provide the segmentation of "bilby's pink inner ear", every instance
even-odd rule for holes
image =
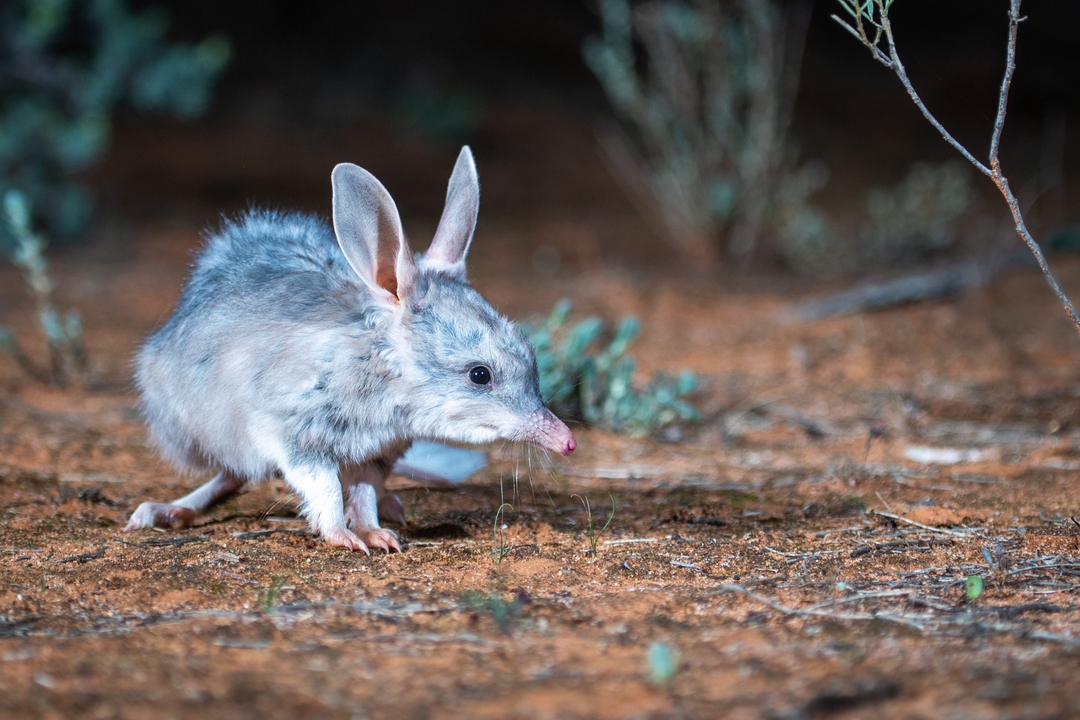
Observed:
[[[480,190],[477,171],[471,149],[464,145],[459,155],[449,182],[445,206],[436,233],[429,249],[423,256],[421,262],[425,268],[465,275],[465,260],[477,223]]]
[[[392,263],[380,261],[376,273],[376,282],[378,286],[384,289],[396,298],[400,299],[398,295],[398,285],[396,271]]]
[[[343,163],[335,167],[332,174],[333,198],[333,225],[338,242],[352,269],[379,300],[395,305],[405,298],[415,281],[416,269],[412,253],[403,234],[398,210],[388,191],[371,173],[353,164]]]

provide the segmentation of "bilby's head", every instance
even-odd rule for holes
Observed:
[[[520,330],[502,316],[467,283],[464,264],[476,225],[479,203],[479,183],[471,150],[463,147],[451,176],[444,211],[430,249],[415,256],[405,240],[396,206],[384,186],[368,172],[352,164],[340,164],[333,170],[333,222],[338,241],[353,270],[374,298],[388,337],[387,352],[394,353],[393,364],[401,370],[400,389],[406,399],[415,436],[478,444],[500,439],[525,442],[569,456],[577,446],[570,430],[545,407],[540,394],[534,349]]]

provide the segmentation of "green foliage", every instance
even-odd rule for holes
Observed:
[[[941,250],[953,244],[960,219],[975,198],[970,179],[960,165],[917,163],[899,186],[868,192],[866,219],[858,233],[842,233],[810,199],[828,183],[829,170],[821,161],[796,164],[788,136],[801,51],[797,27],[777,0],[600,0],[603,33],[585,41],[584,57],[630,132],[630,156],[652,196],[683,247],[715,244],[722,236],[730,253],[747,256],[762,238],[795,270],[814,275],[835,275]],[[838,0],[853,20],[843,27],[875,44],[881,40],[881,20],[893,0]]]
[[[469,94],[458,91],[440,90],[420,77],[412,77],[407,80],[397,95],[395,102],[395,108],[399,116],[406,124],[433,135],[447,137],[460,137],[466,134],[476,126],[482,114],[479,102]]]
[[[816,272],[828,263],[828,259],[836,255],[838,234],[823,212],[809,203],[810,196],[825,186],[829,177],[828,167],[823,162],[810,162],[787,174],[777,186],[775,212],[772,225],[774,229],[777,249],[795,268]]]
[[[3,206],[4,222],[0,223],[14,240],[15,248],[10,259],[22,272],[24,280],[35,300],[38,322],[46,340],[49,361],[47,367],[41,367],[26,355],[12,332],[0,325],[0,348],[10,354],[27,373],[39,380],[63,385],[85,372],[86,360],[82,337],[81,317],[76,310],[70,310],[61,318],[52,301],[53,283],[44,256],[45,240],[31,230],[31,208],[25,196],[18,190],[10,190],[5,193]]]
[[[524,327],[536,350],[541,394],[550,408],[561,417],[580,419],[595,426],[638,434],[650,432],[665,426],[700,419],[698,411],[684,399],[695,389],[695,377],[686,371],[674,377],[658,372],[646,387],[636,390],[632,382],[636,367],[635,360],[626,352],[641,328],[637,318],[626,317],[618,325],[609,344],[601,349],[592,351],[605,331],[604,323],[594,316],[568,328],[566,322],[571,309],[570,301],[564,300],[558,303],[545,323]]]
[[[796,89],[805,28],[785,21],[781,3],[774,0],[660,0],[631,4],[630,0],[600,0],[602,35],[589,38],[583,48],[585,61],[601,83],[611,103],[632,132],[632,156],[669,225],[696,246],[714,245],[723,234],[729,251],[743,256],[752,251],[761,231],[775,232],[777,222],[786,223],[789,232],[797,229],[791,225],[807,213],[789,204],[805,204],[807,192],[778,191],[794,168],[787,138]]]
[[[880,28],[881,16],[887,14],[894,0],[837,0],[846,12],[855,22],[857,28],[862,28],[864,21],[876,28]],[[875,42],[875,46],[880,37],[879,33]]]
[[[27,194],[39,219],[52,236],[70,236],[85,230],[92,213],[92,197],[76,179],[78,174],[100,159],[107,148],[113,112],[124,102],[140,111],[161,111],[182,119],[196,118],[207,109],[213,82],[229,61],[230,43],[222,37],[210,37],[196,44],[171,44],[164,41],[169,21],[161,8],[129,9],[126,0],[12,0],[0,5],[0,192],[17,187]],[[0,231],[0,249],[10,249],[14,242],[9,233]]]
[[[589,540],[591,552],[596,555],[599,540],[611,525],[616,511],[616,504],[612,495],[609,491],[609,497],[611,500],[611,512],[604,526],[597,531],[594,526],[594,522],[591,504],[587,497],[575,494],[571,497],[577,497],[582,503],[586,511],[587,517],[587,536]]]
[[[921,258],[947,250],[955,245],[963,219],[969,215],[978,198],[967,166],[960,161],[939,163],[915,162],[903,180],[890,188],[873,188],[867,191],[865,203],[866,211],[858,233],[845,235],[830,229],[826,223],[819,225],[810,217],[791,223],[793,230],[781,223],[779,249],[790,267],[807,274],[828,275],[876,267],[906,258]],[[820,232],[807,232],[816,227],[820,228]]]
[[[867,222],[863,234],[864,242],[876,248],[886,257],[947,249],[956,241],[959,221],[970,208],[976,197],[968,168],[961,160],[937,164],[921,162],[913,164],[906,178],[892,189],[873,189],[867,192]]]

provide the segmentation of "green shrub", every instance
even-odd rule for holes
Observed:
[[[794,202],[783,205],[796,215],[782,218],[778,226],[778,249],[789,267],[803,273],[813,275],[834,275],[874,269],[900,260],[925,259],[953,248],[959,236],[962,223],[970,214],[978,198],[968,169],[960,160],[941,163],[915,162],[906,176],[894,186],[867,190],[865,201],[865,213],[857,232],[841,233],[805,203]],[[794,176],[779,191],[809,194],[814,188],[799,187],[800,176]],[[802,182],[821,182],[811,175]]]
[[[598,318],[592,317],[567,328],[566,322],[572,306],[568,300],[561,300],[544,323],[525,326],[525,330],[536,349],[541,393],[551,409],[562,417],[582,420],[589,424],[617,431],[644,434],[669,425],[700,419],[699,413],[686,399],[695,388],[695,377],[686,371],[674,377],[658,372],[646,387],[638,389],[632,385],[637,363],[626,352],[641,328],[637,318],[626,317],[619,323],[606,347],[598,348],[598,342],[605,333],[604,323]]]
[[[777,191],[796,168],[788,137],[808,17],[805,6],[770,0],[599,0],[603,33],[585,41],[584,56],[630,135],[624,144],[642,180],[629,185],[647,187],[679,246],[695,260],[712,255],[722,246],[733,255],[748,256],[754,249],[759,235],[776,233],[775,222],[790,223],[807,214],[789,203],[805,204],[808,193]]]
[[[93,213],[92,196],[78,180],[79,174],[101,158],[108,145],[113,113],[125,103],[139,111],[161,111],[183,120],[197,117],[207,109],[213,82],[227,64],[231,50],[227,39],[212,36],[196,44],[171,44],[164,41],[169,21],[163,9],[152,7],[132,11],[125,0],[10,0],[0,4],[0,194],[15,187],[25,193],[36,214],[35,219],[51,237],[69,237],[85,230]],[[0,252],[14,248],[14,236],[0,227]]]
[[[891,189],[871,189],[866,196],[867,220],[863,232],[863,240],[881,255],[890,259],[899,255],[920,254],[947,249],[955,243],[960,221],[975,201],[975,191],[968,167],[960,160],[937,164],[922,162],[913,163],[906,178]]]

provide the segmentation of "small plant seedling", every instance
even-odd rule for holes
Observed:
[[[492,552],[496,559],[496,564],[500,564],[505,557],[509,550],[500,523],[506,509],[513,510],[513,506],[508,503],[502,503],[497,510],[495,516],[493,526],[493,540],[494,544]]]
[[[576,497],[582,502],[587,514],[587,534],[590,544],[591,551],[595,556],[597,552],[598,543],[601,537],[609,528],[613,520],[616,510],[616,504],[612,495],[609,491],[609,497],[611,501],[611,512],[604,526],[597,532],[594,527],[593,515],[590,502],[587,497],[575,494],[571,497]]]
[[[277,605],[281,591],[286,583],[287,578],[283,576],[275,576],[263,591],[262,607],[264,612],[272,612]]]
[[[652,683],[659,686],[667,686],[673,679],[678,669],[679,659],[679,653],[670,643],[658,641],[650,644],[647,653],[647,658],[649,678]]]
[[[978,575],[969,575],[965,581],[965,589],[967,597],[970,601],[976,601],[983,593],[985,586],[983,578]]]

